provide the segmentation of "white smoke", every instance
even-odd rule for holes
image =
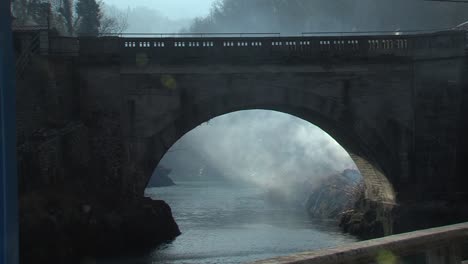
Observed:
[[[347,153],[334,139],[319,128],[308,122],[290,115],[274,111],[258,110],[250,110],[231,113],[215,118],[191,131],[179,140],[171,149],[176,151],[169,151],[163,159],[160,164],[170,167],[177,173],[178,168],[190,163],[189,159],[203,160],[204,165],[215,168],[220,175],[209,175],[213,177],[221,177],[246,182],[260,186],[271,188],[282,188],[304,183],[310,183],[323,177],[342,171],[347,168],[355,168],[354,163]],[[184,150],[191,149],[190,155],[184,155]]]

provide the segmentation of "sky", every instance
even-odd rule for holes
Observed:
[[[213,26],[209,20],[202,23],[194,23],[194,18],[207,17],[215,0],[102,0],[110,8],[115,7],[126,19],[128,27],[123,31],[127,33],[173,33],[182,31],[205,32],[280,32],[285,35],[296,35],[302,32],[334,31],[405,30],[450,28],[466,20],[467,5],[457,5],[437,2],[417,0],[362,0],[358,1],[350,0],[342,0],[338,2],[327,0],[302,1],[301,4],[291,4],[289,9],[281,6],[282,12],[272,11],[268,6],[251,4],[244,6],[245,10],[241,9],[227,9],[236,12],[246,15],[241,18],[234,14],[234,19],[228,15],[215,17]]]
[[[171,19],[182,19],[193,18],[207,15],[209,11],[212,4],[215,0],[130,0],[132,1],[124,0],[104,0],[105,3],[112,5],[124,10],[128,8],[128,7],[133,8],[143,6],[148,8],[157,10],[166,16]]]

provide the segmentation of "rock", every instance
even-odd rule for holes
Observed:
[[[176,184],[169,177],[171,170],[166,168],[162,166],[158,166],[152,176],[147,186],[148,187],[161,187],[172,186]]]
[[[307,199],[306,206],[307,211],[311,217],[321,219],[331,219],[339,221],[342,213],[352,208],[356,199],[357,199],[359,193],[362,192],[362,183],[360,182],[361,176],[358,171],[352,170],[345,170],[343,173],[337,174],[327,177],[317,185]]]
[[[135,253],[145,253],[155,248],[161,243],[171,240],[180,234],[179,228],[173,218],[170,207],[163,201],[153,201],[148,198],[139,198],[132,201],[116,198],[112,202],[98,197],[82,197],[69,190],[62,189],[36,192],[22,197],[20,201],[20,251],[28,254],[22,254],[21,263],[89,263],[90,259],[101,256],[112,256],[127,255]],[[83,203],[84,199],[89,202]]]
[[[392,212],[388,212],[389,209],[382,205],[365,200],[363,192],[355,203],[354,202],[353,209],[342,212],[339,224],[343,231],[351,234],[363,239],[368,239],[380,237],[387,235],[385,229],[390,230],[393,228],[386,225],[391,222],[391,219],[384,219],[384,217],[392,217]]]
[[[310,216],[314,218],[336,220],[343,231],[364,239],[381,237],[393,231],[392,221],[393,215],[393,207],[380,204],[366,200],[364,196],[364,186],[359,172],[355,170],[346,170],[341,173],[326,178],[316,187],[307,200],[306,207]]]

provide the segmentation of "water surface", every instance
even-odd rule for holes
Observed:
[[[213,181],[185,181],[176,182],[176,186],[146,189],[146,195],[155,199],[163,199],[171,206],[175,218],[183,234],[172,242],[162,246],[145,259],[146,263],[164,263],[183,264],[200,263],[208,264],[215,263],[237,263],[246,262],[304,251],[329,247],[356,241],[352,236],[341,233],[334,223],[324,223],[311,220],[300,207],[283,206],[273,203],[266,198],[264,189],[248,186],[234,185]]]

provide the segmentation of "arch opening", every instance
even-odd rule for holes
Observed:
[[[276,111],[256,110],[238,111],[219,116],[206,122],[185,134],[172,145],[159,163],[177,169],[186,166],[185,162],[175,162],[173,159],[183,155],[185,159],[193,158],[216,166],[216,170],[227,177],[242,178],[251,183],[263,184],[266,179],[257,179],[259,174],[268,176],[278,173],[278,177],[299,175],[305,179],[310,174],[326,175],[347,169],[357,169],[353,161],[348,154],[331,136],[315,125],[294,116]],[[188,173],[192,174],[195,172],[181,172],[173,171],[174,174]]]
[[[332,216],[325,213],[335,210],[335,217],[350,209],[360,197],[359,186],[371,183],[373,192],[383,184],[375,179],[384,176],[366,160],[357,155],[349,153],[334,139],[320,128],[307,121],[291,115],[276,111],[254,110],[233,112],[211,119],[185,134],[171,146],[159,163],[152,178],[159,178],[161,173],[175,182],[175,186],[166,187],[152,186],[146,190],[146,196],[166,200],[170,205],[183,234],[179,240],[167,250],[156,253],[157,258],[165,259],[167,254],[172,254],[182,248],[192,247],[191,236],[202,235],[197,232],[211,228],[210,223],[200,229],[201,222],[216,222],[217,227],[222,231],[224,226],[240,225],[247,226],[261,219],[260,223],[274,226],[279,223],[284,225],[283,218],[276,218],[274,223],[263,219],[278,217],[269,215],[266,217],[260,213],[267,208],[272,211],[281,207],[281,214],[292,214],[289,207],[300,208],[313,220],[322,219]],[[357,170],[364,170],[370,181],[363,180]],[[356,194],[347,196],[341,194],[356,189]],[[233,213],[232,209],[249,212],[247,217],[241,212]],[[366,189],[365,197],[372,197],[373,193]],[[258,207],[259,201],[258,197],[262,197],[261,201],[267,204]],[[349,203],[338,206],[336,204],[344,201]],[[207,235],[206,240],[217,239]],[[331,206],[326,203],[333,199],[339,202],[330,202]],[[387,180],[384,185],[392,186]],[[219,240],[213,244],[225,243]],[[306,239],[299,235],[296,239]],[[253,238],[248,238],[261,244]],[[288,221],[295,221],[288,217]],[[250,230],[254,233],[259,231]]]
[[[211,120],[228,115],[235,114],[241,111],[245,112],[256,111],[271,111],[284,114],[307,122],[309,125],[314,126],[323,133],[327,135],[332,142],[341,148],[349,160],[339,164],[347,164],[346,166],[356,168],[363,177],[365,189],[365,199],[375,203],[392,205],[393,207],[396,203],[396,195],[390,178],[387,177],[384,171],[385,165],[377,162],[376,159],[372,159],[372,153],[360,137],[355,134],[344,126],[340,126],[338,122],[331,122],[319,114],[303,108],[295,108],[288,106],[265,106],[255,107],[243,106],[240,110],[237,108],[232,108],[228,111],[220,112],[212,111],[204,112],[196,106],[190,108],[191,112],[188,116],[184,114],[177,117],[164,128],[159,134],[155,135],[158,142],[164,146],[164,147],[155,153],[156,155],[154,164],[158,164],[166,154],[175,151],[170,148],[178,145],[180,140],[185,136],[189,134],[201,124],[209,123]],[[385,149],[381,149],[382,153],[390,155],[388,160],[391,160],[391,153],[386,153]],[[149,180],[150,174],[146,180],[145,187]]]

